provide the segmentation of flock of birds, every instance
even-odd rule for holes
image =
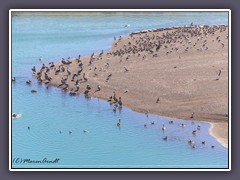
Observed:
[[[227,30],[227,26],[223,25],[219,26],[201,26],[179,27],[174,30],[173,31],[170,27],[170,31],[162,34],[158,36],[158,31],[162,31],[163,30],[152,30],[157,33],[139,33],[131,34],[129,38],[129,42],[121,46],[123,47],[117,45],[121,43],[122,37],[120,36],[118,40],[115,36],[115,46],[118,47],[116,50],[110,51],[106,53],[102,52],[96,55],[93,53],[90,57],[89,61],[88,66],[93,66],[94,61],[103,59],[103,54],[106,54],[107,58],[105,65],[107,69],[110,65],[109,58],[115,56],[119,56],[121,61],[123,57],[126,57],[126,60],[130,59],[131,55],[136,55],[140,58],[145,59],[149,54],[154,58],[159,56],[159,52],[164,50],[164,53],[169,54],[180,51],[188,52],[190,49],[195,48],[199,51],[209,50],[208,44],[206,38],[202,43],[201,40],[214,34],[216,31],[223,32]],[[88,78],[86,74],[87,71],[83,72],[84,65],[81,59],[81,55],[79,55],[78,58],[71,59],[70,57],[67,59],[62,58],[61,63],[56,64],[51,61],[47,67],[44,63],[40,69],[41,70],[36,70],[35,65],[32,69],[33,74],[37,79],[39,83],[43,83],[47,85],[46,87],[49,88],[48,84],[57,86],[65,91],[69,91],[69,95],[77,95],[80,91],[80,86],[84,86],[84,83],[88,83]],[[93,93],[97,92],[101,90],[101,86],[93,87],[89,84],[87,84],[83,93],[89,95],[91,90],[96,89]],[[225,46],[218,35],[213,41],[219,42],[223,48]],[[98,76],[97,70],[101,71],[101,68],[94,67],[94,76]],[[106,81],[107,83],[112,76],[112,72],[106,76]],[[216,80],[220,80],[219,79],[221,75],[221,70],[218,70]],[[52,82],[53,77],[59,77],[59,82]],[[70,67],[72,63],[78,69],[73,71]],[[125,65],[123,68],[125,72],[128,72],[129,70]],[[197,38],[196,42],[190,42],[193,37]],[[33,84],[31,80],[25,82],[29,85]],[[175,47],[176,42],[182,46]],[[37,90],[32,90],[33,94],[37,92]],[[11,81],[16,81],[15,76]],[[40,57],[39,61],[42,61],[42,57]],[[157,99],[157,103],[160,101]]]
[[[192,132],[193,137],[194,137],[198,134],[196,133],[201,130],[201,126],[199,125],[197,125],[197,128],[193,129]],[[196,142],[195,144],[194,140],[190,139],[186,142],[191,146],[191,148],[195,149],[196,147]],[[162,129],[163,132],[167,131],[167,128],[165,124],[163,124],[161,129]],[[185,128],[187,125],[183,123],[178,124],[179,127]],[[165,141],[169,140],[168,139],[168,136],[166,135],[161,138]],[[169,125],[173,125],[174,123],[173,119],[172,121],[171,119],[169,122]],[[152,122],[149,124],[153,125],[157,123],[155,121],[150,121]],[[201,144],[204,145],[206,144],[206,141],[201,141]],[[144,127],[147,128],[148,124],[144,124]],[[211,145],[211,148],[215,148],[215,146],[213,145]],[[192,122],[192,125],[196,123]]]
[[[80,85],[85,83],[88,82],[88,79],[85,72],[83,72],[83,64],[81,58],[80,54],[79,57],[74,60],[77,67],[78,67],[78,71],[75,73],[70,70],[69,66],[73,63],[70,59],[70,57],[66,60],[63,58],[60,65],[55,65],[54,62],[50,62],[48,67],[44,65],[46,64],[43,64],[39,71],[37,71],[35,65],[32,69],[33,74],[37,79],[39,83],[43,83],[47,85],[47,89],[49,87],[48,84],[53,82],[52,81],[52,77],[48,74],[53,73],[52,75],[61,77],[57,87],[60,88],[65,91],[70,91],[69,95],[73,96],[79,94],[80,92]],[[85,87],[84,93],[85,95],[89,95],[90,90],[94,88],[88,84]],[[98,84],[94,93],[99,91],[101,90],[101,86],[99,85]],[[89,64],[90,66],[94,58],[94,52],[90,59]],[[72,87],[70,89],[70,83]],[[102,52],[99,56],[101,56]]]
[[[187,53],[190,49],[194,49],[198,51],[204,51],[209,49],[208,42],[212,41],[217,43],[220,47],[224,48],[224,44],[218,35],[215,39],[210,39],[217,31],[221,33],[227,30],[227,25],[221,25],[219,26],[192,26],[188,27],[166,28],[170,30],[160,35],[159,32],[167,29],[160,29],[149,31],[144,31],[136,33],[132,33],[129,38],[129,42],[124,44],[119,48],[109,53],[110,55],[124,57],[122,56],[127,55],[126,60],[130,59],[130,55],[136,55],[140,58],[145,59],[147,55],[151,54],[153,59],[159,56],[159,53],[162,49],[166,55],[172,54],[172,53],[181,51]],[[114,46],[117,47],[123,38],[120,36],[119,40],[115,38],[115,42]],[[191,40],[196,38],[196,41]],[[228,39],[228,36],[224,37]],[[176,47],[176,44],[180,46]]]
[[[129,42],[121,47],[117,46],[122,40],[121,35],[118,39],[114,36],[114,46],[119,48],[106,53],[103,51],[97,55],[93,53],[89,58],[88,67],[93,65],[95,61],[103,59],[103,53],[108,57],[105,65],[107,69],[110,65],[109,58],[115,56],[119,56],[121,60],[125,56],[127,61],[131,55],[135,55],[143,59],[150,55],[154,58],[159,56],[159,53],[163,48],[166,55],[168,55],[181,50],[186,53],[191,49],[194,48],[198,51],[207,51],[209,47],[206,40],[201,42],[203,38],[214,34],[216,31],[223,32],[227,30],[227,26],[222,25],[220,26],[201,26],[179,27],[158,35],[158,32],[163,30],[151,30],[156,33],[149,33],[143,32],[130,34]],[[70,96],[77,95],[80,91],[80,86],[82,86],[89,81],[85,71],[83,71],[84,65],[81,59],[81,54],[77,58],[71,59],[70,57],[67,59],[62,58],[61,63],[50,62],[47,67],[44,63],[38,71],[34,65],[32,69],[33,75],[38,81],[40,83],[46,84],[46,88],[53,84],[62,90],[68,92]],[[113,109],[114,112],[123,105],[122,98],[116,96],[116,92],[114,91],[112,96],[109,97],[108,102],[114,104]],[[83,92],[87,97],[94,88],[93,93],[101,91],[101,86],[93,87],[89,84],[86,84]],[[216,41],[223,49],[225,45],[221,40],[219,35],[211,41]],[[196,146],[193,140],[188,140],[188,144],[193,148],[197,147]],[[59,77],[60,82],[54,84],[53,81],[53,77]],[[71,70],[70,66],[74,63],[78,70],[72,71]],[[200,129],[200,125],[197,129],[192,131],[194,137]],[[32,85],[33,81],[29,80],[25,82],[28,85]],[[106,83],[111,78],[112,74],[109,74],[106,79]],[[122,126],[121,118],[117,123],[118,127]],[[166,131],[167,127],[163,124],[162,131]],[[168,140],[168,136],[163,136],[162,139],[166,141]],[[129,72],[128,68],[124,66],[124,72]],[[221,74],[221,69],[218,72],[218,81]],[[13,113],[11,117],[16,118],[17,114]],[[196,42],[190,41],[194,37],[196,38]],[[13,77],[11,81],[15,82],[17,78]],[[194,118],[194,112],[192,112],[190,118]],[[182,46],[175,47],[176,42]],[[156,103],[159,103],[160,100],[158,96]],[[38,91],[33,89],[31,92],[35,93]],[[97,71],[97,67],[94,67],[94,72]],[[206,141],[201,141],[204,146]],[[152,120],[151,125],[156,124]],[[173,121],[169,121],[169,124],[173,124]],[[83,130],[84,134],[89,130]],[[179,126],[185,127],[184,123]],[[148,125],[144,123],[145,129]],[[38,60],[42,62],[42,57]],[[68,132],[72,135],[72,130]],[[31,130],[29,126],[27,130]],[[60,135],[63,132],[59,131]],[[97,73],[94,73],[97,77]],[[213,144],[211,147],[214,148]]]
[[[121,109],[122,107],[122,102],[121,97],[118,97],[117,99],[116,92],[114,91],[112,96],[109,97],[108,101],[111,105],[114,104],[113,108],[114,114],[117,110],[117,108]],[[186,142],[194,149],[196,148],[196,145],[194,141],[190,139]],[[197,131],[200,131],[200,127],[198,124],[197,129],[192,130],[192,135],[196,137]],[[13,113],[12,116],[13,119],[18,118],[22,117],[21,116],[20,114]],[[161,128],[163,132],[167,131],[167,128],[164,123]],[[123,126],[122,125],[121,119],[119,119],[116,125],[119,127]],[[164,136],[161,138],[165,141],[167,141],[169,137],[168,136]],[[187,125],[182,123],[178,125],[183,128]],[[32,80],[31,82],[30,80],[25,83],[29,85],[33,84],[32,83]],[[155,121],[151,121],[150,124],[151,125],[155,125],[156,123]],[[84,128],[83,133],[87,133],[89,132],[86,128],[85,130]],[[169,121],[170,126],[171,125],[175,123],[174,122],[172,121],[173,120]],[[148,127],[148,124],[146,122],[143,126],[146,128]],[[68,131],[69,135],[70,135],[74,132],[71,130]],[[193,111],[190,118],[192,118],[194,117],[194,113]],[[201,144],[204,145],[207,143],[204,141],[202,141]],[[216,146],[212,145],[211,144],[211,148],[213,148]],[[28,126],[28,130],[31,130],[30,126]],[[62,132],[60,129],[59,133],[62,134]],[[158,97],[157,102],[158,104],[159,99]],[[148,115],[147,116],[148,118]]]

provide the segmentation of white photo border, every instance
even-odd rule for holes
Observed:
[[[9,12],[9,171],[231,171],[231,9],[10,9]],[[113,11],[118,12],[135,12],[139,11],[146,12],[150,12],[154,11],[165,12],[173,11],[178,12],[228,12],[228,32],[229,30],[228,42],[229,46],[228,47],[228,168],[201,168],[197,169],[193,168],[182,168],[184,169],[178,168],[12,168],[12,81],[11,83],[12,77],[12,12],[33,12],[31,11],[44,12],[109,12]]]

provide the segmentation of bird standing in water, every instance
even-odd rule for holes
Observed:
[[[165,131],[166,129],[165,125],[163,123],[162,131]]]
[[[121,126],[121,119],[119,119],[119,123],[118,121],[117,126]]]

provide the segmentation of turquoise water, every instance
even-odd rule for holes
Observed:
[[[12,16],[12,76],[16,76],[17,82],[12,84],[12,112],[22,114],[21,118],[12,121],[12,156],[14,168],[144,168],[228,168],[228,149],[219,144],[209,133],[210,123],[193,123],[189,121],[177,120],[171,125],[168,118],[151,115],[147,116],[133,111],[125,107],[114,115],[111,105],[107,102],[96,98],[86,99],[83,95],[72,97],[58,89],[52,87],[47,90],[43,85],[38,85],[31,75],[32,66],[41,66],[38,59],[42,55],[44,63],[59,61],[60,58],[75,57],[79,54],[86,55],[111,48],[113,36],[126,35],[133,31],[182,25],[188,25],[192,22],[196,24],[228,24],[228,18],[226,13],[187,13],[169,14],[165,13],[133,14],[123,13],[122,15],[104,14],[98,16],[93,14],[81,16]],[[17,158],[22,159],[41,160],[45,158],[49,160],[60,159],[57,164],[23,163],[15,163]],[[192,149],[187,142],[190,138],[196,142],[196,148]],[[196,129],[197,125],[202,126],[195,137],[191,134],[192,130]],[[30,79],[35,82],[33,86],[27,86],[24,82]],[[150,124],[151,121],[155,121],[156,125],[149,125],[146,129],[142,125],[146,123]],[[121,128],[116,126],[119,118],[123,119]],[[167,125],[167,131],[162,132],[162,124]],[[37,89],[38,93],[34,94],[30,93],[31,89]],[[168,135],[168,141],[161,140],[164,135]],[[186,124],[185,128],[179,127],[180,122]],[[130,28],[124,28],[125,24],[130,24]],[[202,140],[206,140],[206,145],[201,144]],[[213,150],[210,145],[216,145]],[[85,128],[88,132],[84,133]]]

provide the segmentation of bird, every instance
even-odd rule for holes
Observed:
[[[119,123],[118,121],[117,126],[121,126],[122,124],[121,123],[121,119],[119,119]]]
[[[165,131],[166,129],[165,125],[163,123],[162,131]]]
[[[32,70],[35,74],[36,70],[36,68],[37,67],[33,66]]]
[[[32,83],[31,79],[30,81],[29,79],[27,82],[26,80],[26,84],[31,85]]]
[[[193,130],[192,133],[194,135],[196,135],[196,130]]]
[[[183,127],[187,126],[186,125],[182,123],[178,126]]]
[[[122,104],[122,100],[120,96],[119,99],[115,102],[117,102],[119,106],[122,106],[123,102]]]
[[[158,96],[156,103],[158,103],[160,99],[159,98]]]
[[[41,60],[43,59],[41,55],[39,58],[39,61],[43,61]]]
[[[17,116],[16,112],[15,114],[14,112],[12,115],[12,118],[16,118]]]
[[[166,141],[168,138],[167,136],[164,136],[163,139],[164,140]]]
[[[190,118],[194,118],[194,114],[196,113],[192,112]]]
[[[110,96],[108,100],[108,102],[112,101],[112,96]]]
[[[98,91],[102,90],[101,89],[100,85],[97,86]]]

